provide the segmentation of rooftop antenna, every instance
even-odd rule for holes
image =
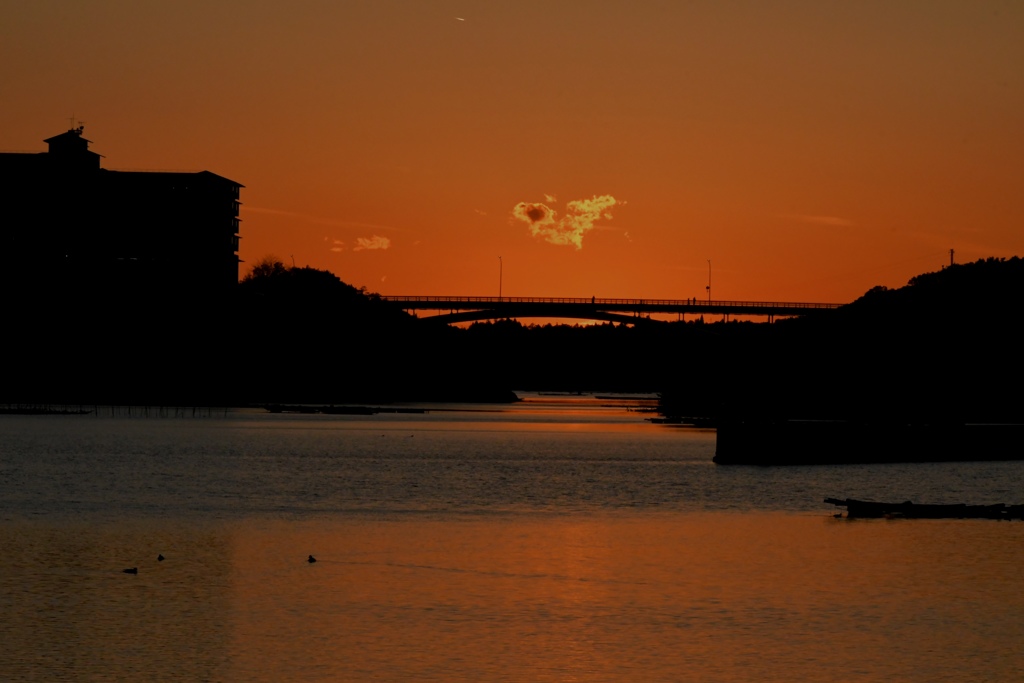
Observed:
[[[84,132],[84,122],[76,119],[76,117],[73,113],[69,120],[69,132],[74,132],[80,135]],[[77,127],[75,126],[77,121]]]

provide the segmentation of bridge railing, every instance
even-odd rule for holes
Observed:
[[[742,308],[791,309],[834,309],[844,305],[833,303],[789,302],[745,301],[690,299],[641,299],[620,298],[524,297],[437,296],[436,296],[387,295],[379,298],[399,304],[416,304],[422,306],[435,303],[439,309],[459,305],[487,306],[497,304],[558,304],[612,306],[620,307],[627,306]]]

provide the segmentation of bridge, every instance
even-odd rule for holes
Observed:
[[[381,296],[381,299],[391,302],[408,311],[433,311],[437,313],[425,317],[445,323],[455,323],[510,318],[552,318],[594,320],[631,324],[665,322],[649,317],[653,314],[676,314],[680,319],[687,314],[699,315],[746,316],[767,317],[770,323],[777,315],[782,317],[815,314],[839,308],[842,304],[746,301],[649,299],[498,297],[394,296]]]

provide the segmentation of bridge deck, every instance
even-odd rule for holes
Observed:
[[[715,314],[768,317],[802,315],[839,308],[842,304],[829,303],[701,300],[595,298],[506,297],[407,296],[384,296],[380,298],[399,305],[406,310],[424,310],[443,311],[445,319],[479,320],[491,317],[548,317],[618,319],[626,312],[639,316],[655,313],[674,314]]]

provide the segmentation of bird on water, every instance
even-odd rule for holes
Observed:
[[[136,574],[138,573],[138,569],[137,567],[133,567],[131,568],[127,568],[123,570],[123,573],[132,574]]]
[[[310,554],[307,561],[309,563],[314,563],[317,561],[315,557],[314,556]]]

